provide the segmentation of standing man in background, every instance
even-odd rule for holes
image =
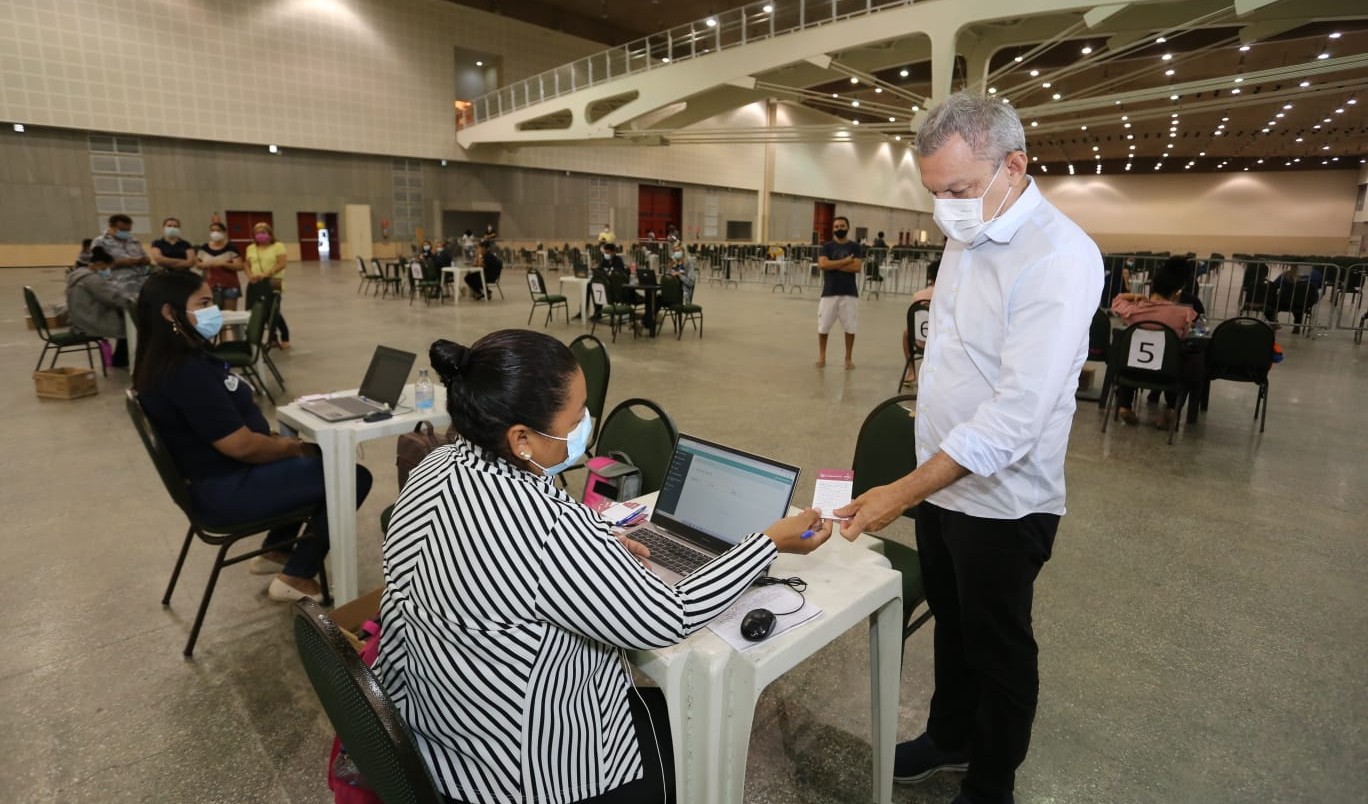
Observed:
[[[858,244],[848,239],[850,223],[847,217],[839,216],[833,220],[833,240],[824,244],[818,260],[819,267],[823,274],[823,287],[818,313],[819,356],[816,364],[819,368],[825,366],[829,331],[838,318],[842,327],[845,341],[845,369],[854,369],[853,348],[858,320],[858,289],[855,276],[860,270],[863,260],[863,248]]]
[[[132,219],[128,215],[120,213],[109,216],[107,231],[92,240],[91,247],[101,246],[113,260],[110,280],[125,296],[136,297],[152,262],[132,232]]]
[[[917,469],[893,484],[874,488],[835,514],[851,518],[841,529],[847,538],[882,529],[908,509],[917,505],[917,548],[929,606],[934,617],[935,685],[925,734],[897,746],[894,781],[915,783],[941,771],[968,771],[953,804],[1012,804],[1016,770],[1027,754],[1039,690],[1037,648],[1032,629],[1033,583],[1050,554],[1065,502],[1064,463],[1079,373],[1087,354],[1089,326],[1104,284],[1101,255],[1090,237],[1046,200],[1028,175],[1024,129],[1013,108],[994,99],[963,92],[952,94],[926,118],[916,142],[923,184],[934,197],[934,219],[948,239],[930,308],[930,323],[920,381],[916,427]]]

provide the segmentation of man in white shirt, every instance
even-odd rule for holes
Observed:
[[[1032,583],[1050,554],[1060,517],[1065,513],[1064,462],[1079,372],[1087,354],[1088,330],[1102,287],[1102,260],[1095,243],[1045,199],[1028,175],[1023,126],[1010,106],[989,98],[958,92],[932,111],[918,132],[917,147],[923,183],[935,198],[934,218],[948,239],[930,310],[931,320],[920,378],[916,429],[918,469],[895,483],[870,490],[836,514],[851,517],[841,530],[847,538],[884,528],[906,510],[917,505],[917,547],[929,605],[935,617],[935,687],[925,734],[898,747],[893,778],[901,782],[917,782],[943,770],[968,770],[954,804],[1012,803],[1015,771],[1026,756],[1038,693],[1037,648],[1031,628]]]

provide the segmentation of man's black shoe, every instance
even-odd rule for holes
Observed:
[[[896,747],[893,780],[899,783],[913,783],[920,782],[940,772],[963,772],[968,769],[969,759],[967,752],[957,752],[943,751],[935,746],[928,735],[924,734],[911,741],[901,743]]]

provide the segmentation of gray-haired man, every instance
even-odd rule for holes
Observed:
[[[1034,580],[1049,556],[1060,518],[1065,512],[1064,462],[1079,372],[1087,354],[1088,330],[1104,281],[1099,249],[1083,231],[1044,199],[1026,171],[1025,135],[1014,110],[997,100],[957,92],[932,111],[918,132],[917,147],[923,184],[934,195],[934,218],[948,239],[934,294],[919,389],[917,428],[918,469],[895,483],[870,490],[836,515],[853,517],[841,530],[847,538],[883,528],[908,508],[917,504],[917,547],[929,605],[935,617],[935,687],[925,734],[898,747],[894,780],[912,783],[944,770],[967,770],[957,804],[1012,803],[1015,772],[1027,753],[1038,694],[1037,648],[1030,623]]]

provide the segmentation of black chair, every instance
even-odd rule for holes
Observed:
[[[368,787],[386,804],[438,804],[442,801],[409,729],[370,668],[366,666],[341,630],[324,609],[312,600],[301,600],[295,604],[294,635],[299,657],[314,690],[341,742]]]
[[[659,490],[662,486],[678,435],[678,428],[660,406],[650,400],[635,398],[620,403],[604,418],[594,449],[594,455],[604,455],[612,451],[624,452],[638,468],[642,476],[641,493],[645,494]]]
[[[23,293],[28,311],[38,335],[45,345],[34,370],[39,371],[50,350],[53,354],[49,368],[54,367],[59,356],[66,352],[86,351],[90,369],[94,368],[95,357],[99,352],[99,345],[104,338],[70,331],[52,332],[48,327],[45,313],[32,287],[24,286]],[[101,355],[102,375],[107,376],[107,372]]]
[[[624,323],[632,326],[634,337],[638,334],[634,322],[634,305],[628,301],[622,301],[625,295],[626,280],[618,275],[612,275],[605,280],[595,279],[590,282],[591,297],[598,309],[591,326],[591,335],[596,329],[597,325],[606,317],[610,330],[612,343],[616,341],[616,337]]]
[[[683,283],[678,277],[666,276],[661,279],[660,308],[656,313],[661,320],[668,316],[672,321],[678,340],[682,338],[685,323],[692,321],[701,339],[703,332],[703,307],[685,301]]]
[[[279,344],[272,339],[266,338],[261,350],[261,359],[276,380],[281,390],[286,390],[282,375],[271,357],[271,352],[279,348]],[[280,291],[273,291],[269,299],[268,312],[264,328],[264,333],[270,333],[275,331],[282,300]]]
[[[426,260],[415,258],[409,261],[409,300],[411,306],[415,296],[421,296],[427,307],[434,298],[440,303],[444,295],[445,287],[439,270],[433,264]]]
[[[1144,321],[1136,323],[1117,333],[1113,341],[1108,366],[1111,382],[1104,406],[1103,433],[1114,414],[1119,417],[1119,405],[1113,413],[1112,406],[1118,387],[1177,393],[1177,403],[1169,430],[1169,444],[1172,445],[1180,416],[1188,396],[1189,385],[1183,371],[1183,344],[1176,332],[1162,323]],[[1161,338],[1158,343],[1144,342],[1138,344],[1133,357],[1132,346],[1138,331],[1159,333]]]
[[[863,296],[878,298],[882,289],[884,281],[877,258],[866,257],[863,265],[864,281],[861,290]]]
[[[544,327],[548,327],[553,318],[556,307],[563,307],[567,325],[569,323],[568,308],[568,297],[562,295],[549,293],[544,279],[539,270],[530,267],[525,275],[532,302],[528,320],[529,325],[539,306],[544,306],[548,309]]]
[[[1275,341],[1274,330],[1265,322],[1251,316],[1225,320],[1213,331],[1206,355],[1206,382],[1222,380],[1257,384],[1258,388],[1254,417],[1260,421],[1260,433],[1264,433],[1269,387],[1269,377]]]
[[[374,286],[384,280],[383,272],[371,272],[366,269],[365,262],[362,257],[356,255],[356,260],[358,267],[359,282],[357,290],[358,294],[364,288],[368,286]]]
[[[594,429],[590,439],[591,444],[595,442],[602,424],[607,392],[611,375],[611,365],[607,350],[602,341],[591,335],[580,335],[570,343],[569,348],[579,364],[585,376],[587,391],[587,408],[594,421]]]
[[[401,273],[390,274],[378,258],[372,258],[371,262],[378,277],[376,281],[381,286],[381,297],[384,298],[392,290],[397,298],[400,294],[404,280]]]
[[[875,487],[889,484],[911,473],[917,466],[915,443],[915,416],[903,405],[916,399],[915,395],[899,395],[883,401],[872,410],[861,426],[852,463],[855,479],[852,491],[856,497]],[[892,568],[902,573],[904,640],[932,618],[929,609],[913,619],[914,612],[926,599],[919,558],[915,549],[905,544],[874,535],[883,542],[885,557],[889,559]],[[916,511],[915,506],[903,512],[903,516],[914,519]]]
[[[252,383],[255,391],[265,394],[274,405],[274,398],[257,369],[257,365],[265,351],[268,332],[267,321],[272,307],[278,307],[279,293],[273,293],[252,306],[244,340],[227,342],[215,347],[210,350],[212,354],[240,372]]]
[[[163,606],[168,606],[190,547],[195,538],[219,549],[184,650],[184,656],[191,657],[219,576],[222,569],[272,551],[288,548],[307,538],[314,538],[302,530],[315,511],[313,506],[284,513],[275,517],[224,527],[212,526],[202,521],[192,506],[188,484],[181,475],[172,457],[142,409],[135,391],[126,391],[126,410],[167,492],[186,517],[189,523],[185,538],[162,601]],[[227,553],[238,541],[286,525],[298,525],[301,534],[290,540],[268,547],[263,547],[229,558]],[[325,568],[321,566],[319,578],[326,604],[332,604]]]
[[[896,391],[900,393],[905,386],[915,383],[907,380],[908,373],[915,369],[916,362],[924,357],[924,343],[929,332],[930,314],[929,316],[930,302],[922,299],[909,305],[906,315],[906,330],[909,354],[899,379]],[[910,395],[912,399],[916,399],[916,393]]]

